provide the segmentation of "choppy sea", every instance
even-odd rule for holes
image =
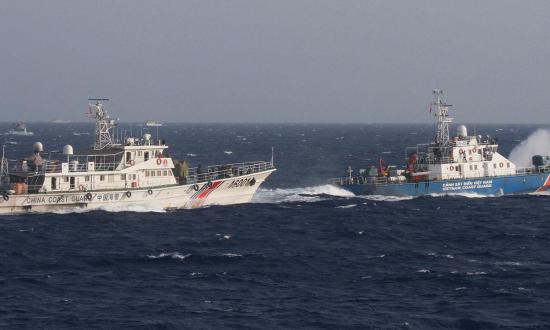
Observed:
[[[550,195],[530,195],[497,197],[472,195],[430,196],[411,199],[376,196],[357,196],[326,184],[328,178],[343,175],[348,165],[357,170],[377,162],[380,155],[390,164],[403,164],[405,147],[432,140],[433,125],[289,125],[171,124],[158,130],[171,147],[170,156],[198,165],[270,159],[273,145],[277,170],[261,188],[251,204],[165,212],[145,209],[0,216],[0,329],[119,329],[123,328],[164,329],[272,328],[289,329],[550,329]],[[30,124],[35,137],[2,137],[10,159],[30,155],[34,141],[42,141],[48,154],[70,142],[77,150],[86,147],[93,140],[91,124]],[[478,126],[470,130],[497,136],[506,156],[540,126]],[[127,125],[126,130],[141,134],[140,127]],[[0,131],[8,131],[9,125],[0,123]]]

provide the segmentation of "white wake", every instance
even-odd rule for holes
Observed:
[[[297,202],[317,202],[326,199],[323,195],[338,197],[356,197],[353,193],[347,190],[328,184],[326,185],[299,188],[279,189],[264,189],[260,188],[255,195],[252,201],[254,203],[274,203]]]

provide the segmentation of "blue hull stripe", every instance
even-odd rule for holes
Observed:
[[[474,193],[482,195],[491,195],[514,194],[530,193],[546,189],[545,183],[550,179],[549,173],[539,173],[535,174],[493,177],[438,181],[414,183],[384,184],[344,184],[343,187],[357,195],[376,195],[406,197],[409,196],[418,196],[432,194]]]

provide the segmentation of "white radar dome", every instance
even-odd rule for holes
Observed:
[[[63,148],[63,154],[66,155],[73,155],[73,147],[70,145],[65,145]]]
[[[40,142],[35,142],[33,145],[33,151],[36,152],[43,152],[43,144]]]
[[[457,133],[458,137],[462,138],[466,138],[468,136],[467,129],[465,125],[459,125],[457,129]]]
[[[146,133],[146,134],[143,135],[143,139],[146,141],[149,141],[151,138],[151,134]]]

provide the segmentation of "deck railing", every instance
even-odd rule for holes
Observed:
[[[332,178],[328,180],[330,184],[338,185],[359,184],[375,184],[400,183],[409,182],[407,181],[399,180],[394,177],[376,177],[362,176],[349,176],[337,178]],[[550,165],[545,166],[523,168],[516,169],[516,175],[528,175],[540,173],[550,173]],[[478,179],[493,178],[496,176],[489,176],[481,175],[481,176],[474,177]],[[463,178],[455,178],[458,179],[465,179]]]
[[[250,162],[220,165],[208,166],[207,168],[195,167],[189,169],[188,174],[184,179],[187,183],[196,183],[205,182],[251,174],[273,169],[275,168],[271,162],[260,161],[256,162]]]

